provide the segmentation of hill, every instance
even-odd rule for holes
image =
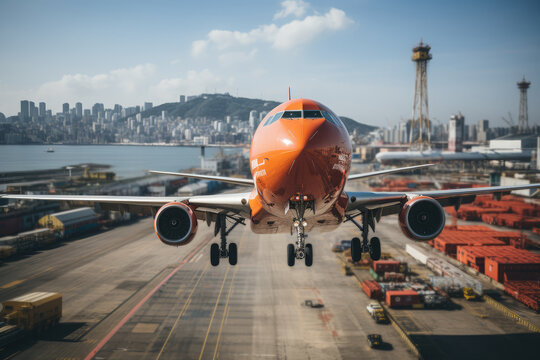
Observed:
[[[168,115],[174,117],[179,116],[183,118],[188,117],[194,118],[199,117],[204,117],[218,119],[222,119],[226,116],[247,120],[251,110],[255,110],[259,112],[265,111],[269,111],[280,104],[279,102],[266,100],[235,97],[228,94],[203,94],[187,102],[183,103],[165,103],[142,112],[142,118],[153,115],[160,116],[163,111],[167,111]],[[347,117],[340,117],[348,130],[351,134],[355,128],[359,134],[366,134],[376,128],[376,127],[360,123]]]

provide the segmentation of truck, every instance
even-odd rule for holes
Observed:
[[[374,310],[371,316],[375,321],[377,323],[385,323],[383,324],[389,323],[389,320],[384,310],[385,309],[377,309],[379,310]]]
[[[466,288],[463,288],[463,295],[466,300],[470,301],[474,301],[478,299],[478,296],[474,290],[468,287],[464,287]]]
[[[37,335],[57,325],[62,315],[62,295],[58,293],[48,292],[35,292],[26,294],[2,303],[2,309],[0,313],[0,347],[3,347],[25,335],[32,334]]]

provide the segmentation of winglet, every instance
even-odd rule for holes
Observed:
[[[288,100],[290,101],[291,100],[291,96],[290,85],[288,88]]]

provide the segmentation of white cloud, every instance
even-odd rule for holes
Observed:
[[[179,94],[198,94],[204,92],[212,92],[216,90],[228,90],[235,82],[235,78],[218,76],[207,69],[196,71],[192,70],[180,76],[160,79],[157,75],[157,67],[152,64],[143,64],[128,68],[123,68],[96,75],[78,74],[65,74],[58,80],[45,83],[40,86],[34,91],[29,91],[24,94],[16,94],[13,90],[6,94],[15,99],[27,98],[36,101],[46,101],[47,107],[60,112],[62,103],[67,102],[72,106],[79,101],[83,103],[84,108],[90,108],[94,103],[99,102],[103,103],[107,106],[117,103],[127,106],[141,104],[145,101],[152,101],[157,104],[173,101],[177,101]],[[242,55],[229,55],[231,59]],[[244,54],[248,56],[253,56],[255,52]],[[0,94],[4,93],[0,87]]]
[[[102,102],[109,99],[115,99],[115,101],[133,101],[133,96],[141,94],[152,79],[155,74],[156,69],[153,64],[142,64],[129,68],[123,68],[117,69],[104,73],[91,76],[84,74],[69,74],[65,75],[59,80],[45,83],[40,86],[36,93],[37,97],[52,105],[56,106],[65,101],[71,102],[80,101],[84,99],[89,102]]]
[[[204,40],[197,40],[192,43],[192,54],[193,56],[197,56],[205,52],[206,49],[208,44],[208,41]]]
[[[255,56],[257,52],[257,49],[254,49],[248,52],[242,51],[233,51],[224,53],[219,55],[218,59],[221,65],[230,66],[245,63],[251,61]]]
[[[169,78],[163,79],[156,84],[150,87],[150,91],[152,98],[159,99],[163,102],[170,101],[176,101],[179,94],[197,94],[205,92],[212,92],[216,89],[225,87],[229,87],[235,82],[233,77],[225,79],[212,73],[209,69],[205,69],[201,71],[196,71],[192,70],[187,72],[186,76],[182,77]]]
[[[260,26],[247,32],[223,30],[213,30],[209,32],[205,40],[197,40],[192,43],[192,55],[197,56],[202,54],[211,46],[221,51],[232,49],[244,48],[259,43],[269,43],[274,49],[285,50],[310,42],[323,33],[329,31],[334,31],[341,30],[354,22],[347,16],[343,10],[331,8],[325,15],[312,15],[300,20],[296,19],[281,26],[273,24]]]
[[[306,11],[309,6],[309,4],[301,0],[286,0],[281,3],[282,9],[274,15],[274,19],[284,18],[290,15],[293,15],[298,18],[305,14]]]

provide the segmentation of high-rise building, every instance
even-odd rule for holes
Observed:
[[[161,113],[161,117],[162,121],[166,121],[168,117],[168,112],[165,110],[164,109]]]
[[[489,139],[489,120],[484,119],[479,121],[477,131],[477,138],[478,142],[482,143],[486,143]]]
[[[460,112],[459,114],[450,116],[448,135],[448,150],[452,152],[463,152],[464,127],[464,117]]]
[[[39,114],[38,112],[39,117],[45,117],[46,115],[46,103],[44,102],[40,102],[39,105]]]
[[[249,114],[249,126],[251,130],[253,130],[257,127],[258,119],[258,112],[255,110],[251,110]]]
[[[63,106],[63,111],[61,111],[65,114],[69,114],[69,103],[64,103]]]
[[[181,103],[185,103],[186,101],[186,96],[184,95],[180,95],[179,98],[179,102]]]
[[[34,102],[30,101],[29,104],[29,116],[32,118],[36,118],[37,120],[38,114],[38,109],[36,107]]]
[[[145,102],[144,105],[144,111],[148,111],[149,110],[153,107],[153,103],[151,102]]]
[[[82,108],[82,104],[81,102],[77,102],[75,106],[76,111],[75,113],[76,117],[82,117],[83,112]]]
[[[28,119],[30,116],[29,100],[21,100],[20,104],[21,106],[20,117],[23,119]]]

